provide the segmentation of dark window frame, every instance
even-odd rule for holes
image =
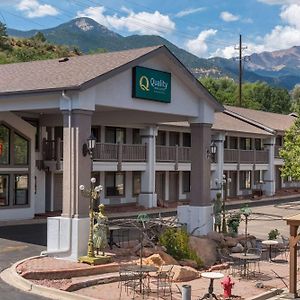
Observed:
[[[124,172],[113,172],[107,171],[109,172],[105,172],[105,197],[108,198],[124,198],[126,195],[126,173]],[[122,174],[123,176],[123,193],[120,195],[108,195],[107,190],[107,176],[113,174],[114,176],[114,184],[113,188],[116,189],[116,175],[118,174]]]

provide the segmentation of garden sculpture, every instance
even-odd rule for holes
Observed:
[[[223,286],[224,291],[223,298],[226,299],[231,298],[232,294],[232,289],[235,283],[233,282],[229,276],[227,276],[221,281],[221,285]]]
[[[97,222],[94,226],[94,236],[93,234],[94,240],[94,244],[97,252],[97,256],[99,254],[99,250],[102,251],[102,256],[105,256],[104,249],[107,247],[108,243],[107,237],[108,235],[108,219],[106,215],[105,217],[104,210],[104,205],[100,203],[99,208],[99,213],[97,213]]]

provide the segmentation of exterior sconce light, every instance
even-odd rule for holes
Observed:
[[[215,156],[213,155],[215,155],[217,151],[217,147],[214,141],[211,143],[209,150],[208,148],[206,153],[207,157],[207,158],[211,158]]]
[[[88,154],[92,157],[93,151],[96,145],[96,139],[93,134],[92,132],[91,134],[87,140],[87,143],[83,144],[82,152],[84,157]]]

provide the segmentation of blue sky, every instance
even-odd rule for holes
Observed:
[[[245,54],[256,52],[271,51],[288,48],[300,44],[300,0],[167,0],[163,1],[153,0],[60,0],[0,0],[0,20],[6,23],[7,27],[24,30],[49,28],[53,27],[79,16],[88,16],[110,29],[123,35],[140,34],[158,34],[168,39],[176,45],[189,51],[200,57],[220,56],[227,57],[237,56],[237,52],[233,48],[238,44],[239,34],[242,34],[244,43],[247,47]]]

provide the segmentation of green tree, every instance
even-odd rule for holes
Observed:
[[[280,151],[280,157],[282,157],[284,161],[284,164],[281,169],[281,176],[284,178],[290,178],[293,180],[300,180],[300,118],[297,118],[295,122],[285,133],[283,147]]]
[[[7,50],[11,48],[10,45],[7,33],[6,25],[4,23],[0,22],[0,49],[5,50]]]
[[[299,113],[300,111],[300,85],[298,84],[296,85],[295,85],[291,93],[291,111]]]
[[[38,32],[31,38],[35,40],[43,43],[46,42],[46,39],[43,33],[42,32]]]

